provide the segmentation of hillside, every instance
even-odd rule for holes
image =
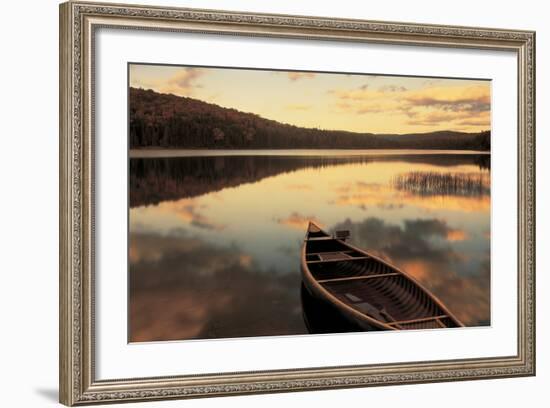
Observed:
[[[129,102],[130,126],[130,148],[134,149],[155,147],[162,148],[277,149],[309,148],[328,149],[441,149],[474,150],[490,150],[490,131],[478,133],[469,133],[449,131],[404,135],[389,135],[303,128],[263,118],[257,115],[226,108],[191,98],[159,93],[149,90],[130,88]]]

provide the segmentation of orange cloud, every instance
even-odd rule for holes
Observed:
[[[196,84],[196,80],[203,76],[206,71],[200,68],[181,68],[173,75],[167,79],[163,78],[153,79],[147,79],[136,75],[131,78],[132,86],[142,88],[155,90],[164,93],[169,93],[181,96],[188,96],[192,94],[194,89],[201,86]]]
[[[476,107],[482,110],[488,110],[490,102],[490,87],[487,85],[477,85],[464,87],[459,86],[455,87],[432,87],[408,92],[405,96],[405,100],[416,106],[447,106],[452,109],[452,106],[468,105],[472,107]]]
[[[309,72],[289,72],[288,71],[287,76],[292,82],[302,79],[310,79],[316,76],[314,75],[316,74]]]
[[[459,119],[463,117],[471,117],[470,113],[457,112],[437,111],[432,111],[422,114],[417,114],[413,115],[418,118],[407,122],[409,124],[416,125],[414,124],[431,125],[437,125],[442,122],[446,122],[453,121]],[[487,123],[484,120],[482,124]]]
[[[204,71],[198,68],[184,68],[178,72],[166,81],[166,85],[162,86],[160,89],[161,92],[168,93],[172,93],[178,95],[187,95],[192,94],[193,87],[198,87],[193,83],[204,74]]]

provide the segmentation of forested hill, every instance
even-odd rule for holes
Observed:
[[[151,147],[167,148],[284,149],[302,148],[311,149],[431,149],[490,150],[490,131],[478,133],[469,133],[449,131],[403,135],[386,135],[315,129],[298,127],[263,118],[255,114],[237,111],[191,98],[159,93],[149,90],[130,88],[130,148],[135,149]]]

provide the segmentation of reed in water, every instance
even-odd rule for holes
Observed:
[[[452,173],[424,172],[418,171],[396,175],[393,179],[393,184],[396,189],[424,196],[443,195],[466,196],[478,196],[489,195],[490,191],[490,174],[487,172],[465,173]]]

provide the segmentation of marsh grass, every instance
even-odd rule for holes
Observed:
[[[450,173],[428,172],[413,172],[401,174],[394,177],[392,181],[394,188],[404,191],[423,196],[446,195],[451,196],[482,196],[490,194],[490,173],[482,171],[474,173]]]

